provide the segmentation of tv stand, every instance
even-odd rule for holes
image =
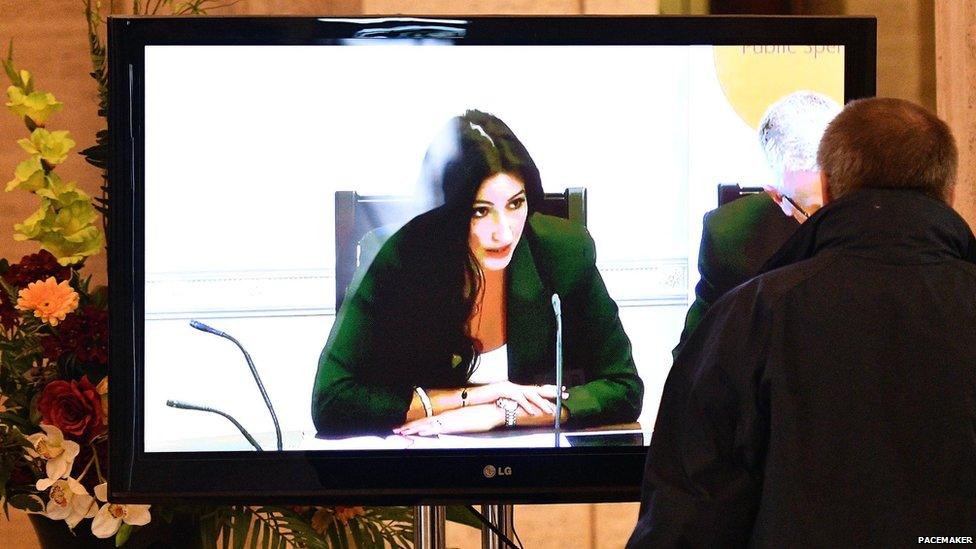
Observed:
[[[444,506],[422,506],[415,506],[414,545],[416,549],[446,549],[446,510]],[[512,540],[514,533],[514,508],[510,505],[481,505],[482,514],[508,538]],[[505,549],[506,546],[500,537],[483,525],[482,530],[482,549]]]
[[[431,506],[419,505],[414,508],[415,513],[414,520],[414,549],[446,549],[446,508],[442,506]]]

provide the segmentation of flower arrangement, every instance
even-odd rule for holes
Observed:
[[[85,259],[100,252],[106,243],[92,201],[74,182],[64,182],[55,171],[76,144],[67,131],[49,131],[46,126],[50,117],[64,106],[50,93],[36,91],[31,73],[14,69],[11,50],[2,64],[11,84],[7,90],[7,108],[23,120],[30,136],[17,141],[28,157],[17,166],[5,190],[30,192],[39,199],[39,208],[23,222],[15,225],[14,239],[35,241],[40,249],[13,264],[0,259],[0,499],[4,505],[40,513],[52,519],[65,521],[71,529],[89,517],[93,534],[98,537],[127,536],[122,524],[138,527],[151,521],[148,506],[111,504],[107,501],[104,465],[107,448],[108,339],[106,288],[90,286],[90,278],[82,276]]]
[[[103,229],[110,213],[106,171],[107,129],[97,132],[95,145],[79,153],[102,173],[101,196],[90,197],[73,182],[65,182],[55,171],[69,156],[76,143],[67,131],[48,129],[49,120],[65,106],[51,93],[37,90],[32,73],[14,68],[12,43],[2,64],[9,83],[6,108],[24,123],[27,135],[18,141],[27,157],[17,165],[4,191],[29,193],[38,200],[38,209],[14,228],[13,239],[36,242],[38,250],[12,264],[0,258],[0,505],[6,514],[10,507],[45,516],[81,536],[80,528],[119,547],[151,521],[167,522],[178,514],[191,517],[198,526],[201,547],[214,547],[221,538],[225,546],[299,547],[410,547],[413,535],[413,509],[404,507],[282,506],[121,505],[107,500],[108,391],[108,307],[106,286],[91,286],[91,277],[84,274],[86,259],[100,253],[106,245]],[[101,8],[97,0],[84,0],[93,77],[98,85],[99,115],[106,116],[108,99]],[[203,13],[208,0],[190,0],[172,5],[172,0],[159,0],[151,5],[133,1],[133,13],[150,14],[169,4],[177,15]],[[448,508],[448,520],[477,527],[477,521],[461,507]]]
[[[53,170],[66,160],[75,143],[67,131],[51,131],[46,128],[50,116],[63,108],[51,93],[35,91],[31,73],[15,69],[10,51],[2,65],[11,83],[7,90],[7,108],[23,120],[30,136],[18,142],[29,157],[19,164],[5,191],[30,192],[41,204],[36,212],[15,227],[14,239],[35,241],[40,249],[13,264],[0,259],[0,501],[6,513],[9,506],[45,516],[74,529],[89,518],[91,534],[100,538],[115,537],[115,544],[123,544],[136,529],[154,519],[149,505],[121,505],[107,500],[108,350],[107,287],[91,287],[90,278],[83,275],[85,259],[103,250],[105,240],[92,199],[72,182],[64,183]],[[203,546],[214,546],[219,535],[241,548],[247,538],[277,547],[289,542],[307,547],[382,546],[407,547],[412,538],[411,510],[403,508],[323,507],[198,507],[189,508],[199,519]],[[161,510],[164,517],[180,510],[178,505]]]

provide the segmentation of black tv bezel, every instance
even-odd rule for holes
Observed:
[[[144,46],[154,45],[328,45],[362,31],[406,24],[443,26],[457,31],[450,41],[457,45],[845,45],[845,101],[875,95],[876,21],[873,17],[636,16],[632,17],[351,17],[274,17],[110,17],[108,24],[109,59],[110,135],[109,184],[111,203],[108,263],[110,307],[110,497],[119,502],[155,502],[190,499],[242,503],[434,504],[455,502],[530,503],[636,501],[647,447],[477,450],[404,450],[144,453],[143,397],[144,209],[142,192],[144,157]],[[490,465],[512,473],[488,478],[483,470]]]

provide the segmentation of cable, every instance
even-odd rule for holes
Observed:
[[[520,539],[518,546],[513,542],[496,526],[471,505],[466,505],[466,508],[480,521],[490,530],[499,537],[502,542],[514,549],[523,549]],[[515,533],[517,539],[519,534]],[[513,533],[515,531],[513,526]]]

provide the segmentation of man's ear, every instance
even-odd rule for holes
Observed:
[[[950,207],[954,207],[956,192],[955,194],[956,187],[954,184],[949,187],[949,190],[947,198],[947,202]]]
[[[821,189],[823,204],[826,205],[833,200],[833,198],[830,193],[829,186],[828,176],[824,171],[820,171],[820,177]]]

